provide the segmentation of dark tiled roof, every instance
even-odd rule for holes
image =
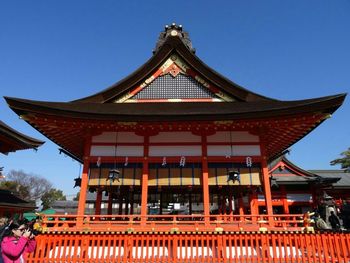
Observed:
[[[335,188],[349,188],[350,190],[350,173],[348,172],[344,172],[344,170],[309,170],[309,171],[318,175],[324,178],[340,178],[340,180],[332,185]]]
[[[24,149],[34,148],[35,149],[43,144],[44,142],[33,138],[23,134],[10,127],[4,123],[5,122],[0,121],[0,152],[6,154],[6,153]]]
[[[172,120],[176,121],[187,120],[211,120],[252,119],[283,116],[297,114],[317,112],[332,113],[342,104],[345,97],[344,93],[334,96],[330,96],[313,99],[294,101],[257,101],[248,103],[246,102],[198,102],[174,103],[110,103],[106,104],[96,103],[77,103],[51,102],[35,101],[15,98],[5,97],[6,101],[15,112],[20,115],[31,112],[34,113],[40,113],[65,117],[70,117],[86,119],[105,120],[132,121],[147,121]]]
[[[36,206],[14,195],[12,192],[5,190],[0,189],[0,207],[22,208],[25,210],[31,210],[36,208]]]
[[[95,102],[104,103],[111,102],[120,97],[132,88],[137,86],[154,73],[161,64],[163,62],[169,57],[174,54],[180,56],[182,60],[186,61],[191,69],[195,71],[205,79],[214,84],[219,89],[231,96],[238,101],[246,101],[275,100],[250,91],[227,79],[208,66],[196,56],[186,40],[183,39],[184,34],[177,29],[179,33],[176,35],[166,34],[164,38],[157,47],[157,50],[154,54],[145,64],[128,76],[106,89],[93,95],[74,101],[75,102]]]

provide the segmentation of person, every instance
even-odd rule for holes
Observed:
[[[1,252],[3,259],[3,263],[22,263],[26,262],[25,260],[27,253],[33,252],[36,246],[36,242],[32,233],[27,227],[26,225],[16,221],[12,221],[8,228],[7,228],[1,243]]]
[[[334,211],[332,211],[331,210],[330,215],[328,218],[329,221],[333,230],[339,230],[340,228],[340,222],[339,218],[335,215]]]
[[[330,228],[326,222],[322,219],[318,213],[315,213],[315,225],[317,229],[324,230],[329,230]]]

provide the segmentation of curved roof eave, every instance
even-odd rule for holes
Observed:
[[[189,50],[179,37],[168,37],[164,43],[156,53],[144,64],[135,71],[123,79],[104,90],[93,95],[72,101],[73,103],[78,102],[93,102],[106,103],[117,98],[149,77],[161,64],[164,61],[174,52],[180,55],[191,67],[202,75],[202,76],[222,90],[239,101],[261,101],[270,100],[275,101],[275,99],[269,98],[252,92],[242,87],[223,76],[208,66]]]
[[[45,143],[45,142],[31,137],[19,132],[16,130],[5,124],[4,122],[0,121],[0,132],[11,140],[14,141],[23,146],[24,147],[20,149],[36,148],[39,147],[43,144]]]
[[[76,118],[106,120],[114,120],[133,121],[137,120],[144,121],[150,121],[169,120],[169,116],[173,121],[182,120],[225,120],[229,118],[240,119],[259,118],[285,116],[296,114],[319,112],[327,114],[332,114],[344,101],[346,94],[339,94],[337,95],[305,100],[295,101],[268,101],[240,102],[192,103],[188,102],[182,103],[180,108],[178,103],[114,103],[104,104],[98,103],[50,102],[36,101],[6,97],[5,98],[10,107],[19,115],[30,113],[39,113],[47,115],[53,115]]]

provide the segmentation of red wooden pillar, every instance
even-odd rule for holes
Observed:
[[[258,203],[258,195],[255,188],[254,190],[253,188],[253,192],[250,195],[250,206],[251,214],[255,216],[253,217],[252,216],[252,221],[255,222],[258,220],[256,219],[258,218],[254,217],[259,214]]]
[[[81,179],[80,195],[79,196],[78,208],[77,212],[78,216],[83,216],[85,212],[86,196],[88,184],[88,174],[90,162],[89,159],[90,155],[91,141],[91,136],[88,136],[86,139],[84,151],[84,154],[83,161],[84,159],[83,168]],[[82,223],[83,217],[78,217],[78,223],[81,219],[81,223]]]
[[[100,215],[101,214],[101,210],[102,196],[102,191],[100,188],[97,192],[96,200],[95,205],[95,213],[96,215]]]
[[[272,227],[273,224],[273,216],[272,197],[270,183],[270,181],[268,169],[266,156],[265,147],[262,143],[261,146],[261,151],[262,155],[261,162],[263,178],[264,191],[266,208],[268,217],[269,223]]]
[[[210,220],[209,215],[210,217],[210,207],[209,188],[208,169],[207,149],[207,140],[206,135],[202,135],[202,179],[203,199],[203,206],[205,222],[206,225],[209,225]]]
[[[145,224],[146,220],[147,213],[147,209],[148,189],[148,175],[149,171],[148,166],[149,144],[149,136],[147,135],[145,136],[144,137],[144,155],[143,164],[142,175],[142,179],[141,186],[142,184],[141,203],[141,223]]]

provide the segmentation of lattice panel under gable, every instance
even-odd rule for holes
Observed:
[[[189,76],[179,74],[175,77],[171,76],[170,74],[166,74],[157,78],[151,83],[146,87],[130,99],[137,100],[141,100],[148,99],[146,100],[159,99],[206,99],[217,98],[214,93],[207,89],[194,79]]]
[[[168,102],[194,101],[233,101],[233,98],[227,95],[209,82],[194,70],[176,54],[173,54],[151,75],[138,86],[134,88],[115,100],[116,103],[131,102],[170,101]]]

